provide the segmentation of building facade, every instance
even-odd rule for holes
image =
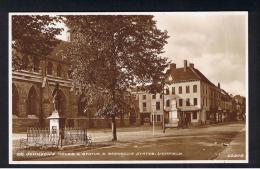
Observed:
[[[138,93],[138,95],[140,114],[142,125],[144,121],[152,123],[153,119],[153,113],[155,116],[154,118],[156,123],[161,123],[163,118],[163,109],[165,112],[165,122],[167,123],[169,120],[169,113],[172,101],[173,100],[175,101],[177,106],[178,112],[178,125],[181,126],[193,125],[197,125],[227,121],[230,119],[230,115],[232,111],[232,100],[228,93],[221,89],[219,83],[217,87],[211,82],[197,69],[196,69],[192,63],[188,64],[186,60],[184,60],[184,66],[180,68],[176,68],[176,64],[172,63],[169,70],[167,70],[164,80],[165,85],[163,93],[157,94],[150,94],[144,91]]]
[[[56,47],[50,55],[39,61],[36,61],[33,57],[23,56],[23,60],[28,66],[21,70],[12,70],[12,122],[13,132],[23,132],[29,127],[48,127],[49,123],[48,118],[54,109],[53,105],[52,94],[56,83],[59,83],[60,93],[61,98],[60,111],[61,115],[65,117],[66,121],[65,123],[66,127],[95,128],[101,128],[110,127],[110,120],[96,116],[96,107],[89,108],[92,111],[84,112],[84,103],[88,97],[81,92],[79,88],[75,87],[72,82],[70,75],[69,63],[65,62],[63,58],[58,54],[63,45],[62,43]],[[132,100],[133,106],[136,107],[134,112],[131,112],[123,117],[117,119],[117,126],[121,126],[138,125],[139,117],[137,101],[134,96],[129,95],[128,97]]]

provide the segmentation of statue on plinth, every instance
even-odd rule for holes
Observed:
[[[60,97],[61,99],[59,89],[59,83],[57,82],[54,89],[53,94],[52,93],[53,99],[54,111],[55,111],[59,112],[60,108]]]

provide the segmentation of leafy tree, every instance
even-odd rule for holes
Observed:
[[[66,16],[66,23],[70,29],[71,33],[71,43],[69,43],[64,51],[64,54],[70,62],[72,67],[72,75],[75,83],[79,84],[82,88],[90,97],[89,104],[93,104],[93,101],[98,101],[98,113],[102,116],[111,118],[113,138],[113,140],[117,140],[116,129],[116,118],[126,112],[127,109],[130,109],[130,105],[125,96],[129,93],[128,89],[138,84],[143,84],[152,83],[164,70],[168,64],[167,59],[160,56],[163,52],[163,46],[167,43],[166,39],[168,38],[167,31],[161,31],[156,26],[156,22],[152,16],[145,15],[141,16],[127,15],[119,15],[97,16]]]
[[[31,59],[35,62],[39,62],[40,58],[47,56],[59,42],[55,37],[57,35],[62,31],[62,28],[55,27],[55,24],[62,21],[62,18],[57,16],[41,15],[13,15],[11,19],[12,19],[12,46],[13,50],[12,65],[14,69],[24,69],[29,67],[32,65],[27,65],[29,61],[25,59]],[[23,56],[28,56],[28,58],[24,59]]]

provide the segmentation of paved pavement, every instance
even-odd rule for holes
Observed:
[[[154,137],[152,134],[152,127],[118,128],[118,142],[111,142],[111,130],[89,130],[89,135],[93,136],[94,146],[90,147],[82,147],[61,151],[53,156],[49,157],[27,157],[27,159],[34,160],[110,160],[205,160],[218,158],[217,160],[222,159],[228,160],[230,159],[235,159],[228,156],[235,156],[235,151],[245,150],[243,149],[239,149],[237,144],[244,145],[245,133],[244,129],[245,125],[242,123],[228,123],[230,124],[215,125],[201,128],[183,129],[167,129],[166,133],[162,133],[161,127],[157,127]],[[66,155],[66,153],[79,153],[79,156]],[[23,158],[15,158],[18,160],[23,160]],[[102,155],[103,152],[106,156]],[[85,155],[90,154],[92,155]]]
[[[223,160],[227,159],[234,160],[241,160],[245,159],[245,153],[246,149],[245,144],[245,129],[244,127],[238,135],[227,145],[226,145],[227,147],[220,153],[216,159],[217,160]]]

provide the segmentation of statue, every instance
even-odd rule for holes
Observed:
[[[57,82],[55,86],[55,88],[52,95],[53,97],[54,110],[58,112],[60,108],[60,100],[59,87],[59,83]]]

